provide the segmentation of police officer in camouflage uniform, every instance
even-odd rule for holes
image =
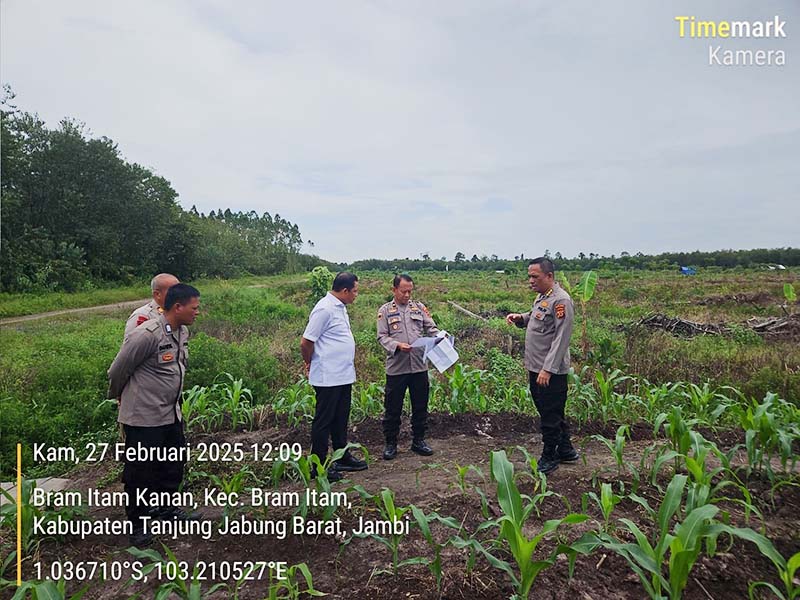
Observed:
[[[432,455],[433,451],[424,440],[428,411],[429,387],[428,370],[423,361],[423,348],[411,348],[412,343],[421,337],[435,334],[439,331],[425,306],[420,302],[412,300],[413,280],[408,274],[395,276],[393,283],[393,300],[380,307],[377,317],[377,339],[387,352],[386,361],[385,413],[383,420],[383,430],[386,442],[383,458],[390,461],[397,456],[397,438],[399,433],[403,403],[407,388],[410,392],[412,413],[411,417],[413,440],[411,451],[424,456]]]
[[[538,467],[539,471],[549,473],[558,468],[559,462],[575,462],[579,457],[571,443],[569,431],[565,416],[565,407],[567,396],[567,376],[570,366],[569,344],[573,325],[574,308],[570,296],[554,280],[554,266],[551,260],[544,256],[531,261],[528,270],[530,287],[538,293],[530,312],[523,314],[510,314],[505,318],[509,324],[527,328],[525,346],[525,366],[529,373],[531,394],[541,418],[541,430],[543,441],[543,451]]]
[[[163,313],[134,329],[124,342],[108,371],[109,384],[108,397],[121,399],[118,421],[123,425],[125,433],[125,447],[162,448],[178,448],[185,445],[181,406],[181,397],[188,360],[188,325],[193,323],[199,311],[199,290],[183,283],[170,286],[165,298]],[[183,477],[184,461],[147,460],[126,462],[123,472],[123,480],[128,497],[127,516],[133,523],[132,545],[147,545],[153,540],[143,531],[142,516],[165,518],[197,518],[197,514],[187,514],[178,507],[152,507],[139,505],[136,500],[137,490],[146,488],[150,492],[177,492]]]
[[[166,273],[162,273],[155,276],[151,281],[151,289],[153,300],[133,311],[126,321],[124,338],[127,338],[134,329],[146,321],[152,319],[163,313],[164,300],[168,289],[179,282],[178,278],[171,274]]]

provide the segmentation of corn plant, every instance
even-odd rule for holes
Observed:
[[[657,435],[663,427],[664,432],[669,440],[675,455],[674,457],[676,461],[675,466],[677,472],[678,466],[677,455],[686,455],[690,450],[692,443],[692,428],[698,423],[698,419],[685,419],[682,410],[680,406],[673,406],[672,410],[667,413],[661,413],[656,419],[654,425],[654,435]]]
[[[607,374],[600,370],[595,370],[595,378],[597,386],[600,417],[604,424],[613,418],[620,414],[626,414],[629,409],[629,403],[626,396],[616,392],[615,388],[631,378],[622,374],[619,368]]]
[[[783,592],[771,583],[762,581],[750,583],[748,590],[750,599],[753,600],[755,591],[760,587],[765,587],[774,593],[776,597],[782,600],[794,600],[800,597],[800,587],[797,583],[796,573],[800,567],[800,552],[796,553],[786,561],[781,556],[779,560],[772,560],[778,571],[779,578],[784,587]]]
[[[712,529],[712,520],[719,510],[716,506],[708,504],[691,510],[682,522],[677,523],[670,534],[670,521],[680,511],[683,493],[688,479],[685,475],[675,475],[669,485],[658,512],[651,509],[644,499],[638,498],[639,503],[646,508],[656,527],[652,542],[633,521],[625,518],[620,519],[634,537],[636,543],[622,543],[604,533],[599,536],[603,546],[624,557],[639,578],[650,599],[660,599],[680,600],[691,571],[699,556],[704,544],[710,546],[710,554],[714,552],[718,530]]]
[[[285,577],[280,579],[274,578],[272,571],[270,569],[270,582],[267,596],[265,600],[297,600],[303,595],[313,596],[317,597],[327,595],[315,589],[313,585],[313,579],[311,571],[306,563],[300,563],[288,567]],[[306,589],[300,589],[304,580]]]
[[[582,325],[582,332],[581,337],[582,353],[585,358],[588,354],[588,339],[587,328],[586,305],[592,299],[598,280],[597,274],[593,271],[588,271],[584,272],[579,282],[575,287],[573,292],[568,281],[562,271],[558,271],[557,275],[559,282],[571,296],[579,301],[581,309]]]
[[[761,403],[752,400],[750,405],[739,410],[739,421],[745,432],[745,444],[748,460],[748,477],[753,471],[766,473],[772,482],[777,476],[771,465],[772,458],[776,456],[780,459],[783,470],[787,471],[787,465],[791,461],[791,471],[794,467],[798,456],[793,453],[793,443],[800,438],[800,410],[769,392]]]
[[[39,507],[30,500],[37,482],[32,479],[23,479],[20,490],[21,500],[20,505],[21,511],[21,542],[23,558],[36,553],[40,543],[46,538],[38,537],[34,530],[34,520],[40,520],[43,526],[57,518],[66,521],[81,517],[86,512],[84,507],[66,507],[55,510],[47,507]],[[17,499],[4,489],[0,489],[0,492],[7,502],[0,507],[0,527],[7,528],[17,534]],[[16,550],[13,550],[7,558],[10,563],[16,561]]]
[[[626,462],[624,458],[624,449],[627,441],[630,437],[630,427],[627,425],[620,425],[617,430],[613,441],[601,435],[593,435],[592,438],[602,443],[611,453],[616,463],[618,475],[621,475]]]
[[[749,522],[750,513],[755,512],[761,517],[760,511],[754,506],[750,492],[730,467],[730,461],[737,448],[728,453],[721,452],[714,443],[706,440],[698,433],[692,431],[692,448],[690,453],[683,457],[690,479],[687,485],[687,496],[684,510],[687,514],[696,508],[711,503],[716,504],[722,501],[734,502],[743,505],[745,521]],[[722,495],[723,489],[734,488],[742,494],[743,498],[734,498]],[[707,458],[711,453],[721,460],[721,466],[712,468],[707,464]]]
[[[637,384],[637,396],[634,397],[636,404],[640,406],[643,412],[642,416],[646,422],[654,422],[658,416],[663,412],[665,407],[673,405],[677,402],[683,387],[683,383],[664,383],[659,386],[652,385],[645,379],[641,379]]]
[[[695,417],[697,421],[709,426],[715,428],[720,419],[724,413],[732,403],[731,399],[716,391],[711,388],[709,382],[705,382],[702,387],[692,383],[689,384],[682,393],[687,405],[691,412]]]
[[[229,372],[218,375],[213,384],[208,387],[195,386],[183,394],[182,412],[188,427],[198,426],[203,431],[211,431],[221,428],[228,418],[231,430],[235,431],[242,425],[252,428],[253,420],[252,393],[248,388],[244,387],[243,380],[234,378]]]
[[[216,488],[227,495],[234,493],[239,494],[245,489],[245,484],[248,478],[254,477],[253,471],[247,466],[243,466],[235,473],[229,477],[224,477],[203,472],[198,473],[198,475],[205,475],[212,483]],[[226,502],[222,513],[227,517],[234,508]]]
[[[353,423],[358,423],[370,417],[380,415],[384,407],[384,388],[376,383],[372,383],[366,386],[358,386],[354,395],[354,400],[351,406],[350,421]]]
[[[469,484],[467,480],[467,476],[469,472],[473,472],[483,480],[485,477],[482,470],[478,467],[474,465],[464,465],[464,466],[456,464],[455,466],[456,470],[456,482],[459,489],[461,490],[462,494],[466,496],[468,490]]]
[[[327,476],[327,470],[333,462],[343,457],[345,453],[351,449],[359,449],[365,454],[365,460],[369,460],[369,453],[362,445],[350,443],[344,448],[337,449],[326,458],[325,462],[321,463],[318,456],[314,454],[305,455],[296,460],[284,461],[282,467],[273,467],[273,480],[276,472],[283,474],[288,470],[297,476],[306,488],[314,488],[318,496],[329,496],[332,487]],[[309,505],[306,494],[301,494],[301,500],[295,512],[305,519],[309,513],[320,515],[326,521],[333,517],[339,507],[335,505],[327,506]]]
[[[60,580],[56,582],[48,580],[37,582],[23,582],[20,586],[16,588],[11,600],[80,600],[88,591],[90,584],[86,584],[74,593],[68,596],[66,590],[66,580]]]
[[[281,415],[286,418],[288,426],[295,427],[299,425],[303,422],[309,422],[313,419],[316,399],[313,388],[306,379],[303,378],[290,386],[279,391],[274,403],[274,409],[276,416]]]
[[[562,519],[546,520],[539,531],[531,537],[526,533],[529,529],[528,520],[535,507],[532,501],[523,506],[523,500],[531,500],[520,494],[516,484],[513,464],[508,460],[505,450],[491,452],[491,475],[497,483],[497,497],[503,513],[497,520],[480,525],[479,531],[491,527],[499,527],[498,543],[504,545],[510,551],[517,568],[497,557],[473,537],[467,541],[456,536],[453,543],[460,547],[468,547],[484,556],[491,565],[502,570],[509,576],[515,591],[514,598],[523,599],[528,597],[536,578],[542,570],[555,563],[556,552],[541,560],[533,560],[533,555],[540,542],[562,525],[572,525],[585,521],[589,517],[584,514],[571,514]]]
[[[612,487],[610,483],[602,483],[600,497],[597,496],[595,492],[584,493],[582,497],[582,509],[584,513],[587,512],[588,504],[589,499],[593,500],[600,510],[604,520],[602,531],[607,534],[610,530],[610,516],[615,506],[621,502],[622,498],[618,495],[614,494]]]
[[[481,390],[482,385],[491,381],[492,376],[489,372],[467,366],[458,362],[451,371],[446,375],[449,392],[449,396],[446,400],[448,409],[451,414],[457,414],[469,412],[487,412],[489,403],[488,397]]]
[[[376,495],[365,493],[362,487],[358,486],[356,488],[365,500],[372,502],[383,520],[390,521],[394,523],[401,522],[406,518],[406,514],[412,511],[412,506],[401,507],[395,504],[394,492],[387,488],[382,488],[381,493]],[[414,564],[426,564],[429,560],[424,557],[415,557],[400,561],[399,556],[400,543],[404,535],[393,531],[386,536],[375,533],[370,534],[364,533],[358,533],[344,541],[344,545],[348,544],[355,538],[372,538],[385,546],[390,550],[392,559],[392,574],[396,575],[399,568]]]
[[[431,524],[438,523],[453,529],[460,530],[461,526],[456,520],[451,517],[442,517],[436,512],[426,514],[421,509],[412,504],[410,507],[416,523],[422,534],[425,539],[434,552],[434,560],[425,562],[435,579],[436,583],[437,591],[441,591],[442,575],[442,568],[441,551],[450,543],[449,539],[442,543],[437,541],[431,530]]]
[[[144,576],[150,573],[161,565],[160,570],[163,573],[175,574],[175,577],[159,586],[152,597],[156,600],[166,600],[174,595],[183,600],[204,600],[211,597],[218,591],[230,587],[225,583],[217,583],[205,591],[202,590],[203,582],[200,578],[199,567],[195,565],[192,574],[188,575],[182,567],[180,562],[176,556],[166,545],[162,544],[165,555],[163,556],[153,549],[143,550],[134,547],[128,548],[128,552],[137,558],[151,561],[142,567],[141,572]],[[139,598],[142,594],[136,594],[131,598]],[[135,580],[131,578],[126,585],[130,584]]]

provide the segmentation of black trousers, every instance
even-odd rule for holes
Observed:
[[[551,374],[549,386],[540,386],[536,382],[539,373],[529,372],[531,394],[535,405],[541,417],[541,432],[545,449],[554,450],[557,445],[569,443],[570,439],[569,429],[565,416],[565,407],[567,396],[567,374]]]
[[[125,492],[128,496],[128,504],[126,511],[127,518],[137,524],[142,516],[146,515],[151,507],[140,504],[137,500],[137,491],[147,488],[147,492],[177,492],[184,476],[184,461],[165,461],[153,460],[151,461],[129,461],[125,463],[122,477]],[[147,427],[124,425],[126,449],[139,446],[146,448],[178,448],[185,445],[185,439],[183,422],[176,419],[172,424],[154,427]]]
[[[387,375],[384,406],[385,410],[382,422],[384,435],[387,442],[396,443],[400,428],[402,411],[406,388],[410,393],[412,415],[411,419],[413,439],[424,439],[427,421],[429,394],[429,378],[427,370],[421,372],[397,375]]]
[[[316,397],[316,408],[311,431],[312,445],[311,452],[316,455],[323,465],[327,455],[328,441],[330,437],[334,451],[347,446],[347,429],[351,405],[351,384],[327,387],[314,386]]]

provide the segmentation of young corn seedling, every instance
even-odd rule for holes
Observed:
[[[593,435],[592,438],[604,444],[612,454],[617,466],[617,474],[621,476],[624,467],[626,463],[624,456],[624,449],[627,441],[630,437],[630,427],[627,425],[622,425],[618,427],[614,440],[612,441],[601,435]]]
[[[350,443],[344,448],[338,449],[328,456],[323,465],[317,455],[311,454],[303,456],[296,460],[286,461],[282,470],[278,468],[280,472],[290,469],[299,476],[305,487],[315,489],[317,497],[328,497],[332,488],[327,476],[327,470],[333,462],[343,457],[345,453],[351,449],[360,449],[367,461],[369,461],[369,454],[364,446]],[[338,509],[338,505],[320,506],[315,504],[309,505],[306,494],[301,494],[301,500],[296,513],[305,518],[309,512],[319,515],[326,521],[332,518]]]
[[[588,504],[588,499],[593,500],[600,510],[604,520],[602,532],[607,534],[611,530],[610,521],[611,514],[614,508],[623,498],[613,493],[612,487],[610,483],[601,483],[601,493],[599,499],[595,492],[584,493],[582,499],[582,509],[584,513],[587,512]]]
[[[530,500],[520,494],[515,482],[514,467],[508,459],[505,450],[491,453],[491,471],[493,479],[497,482],[497,498],[504,514],[492,523],[480,526],[500,526],[498,542],[503,543],[512,555],[516,568],[496,557],[473,538],[469,541],[471,546],[486,557],[491,564],[507,573],[515,590],[515,598],[524,599],[528,598],[534,582],[541,571],[555,562],[556,553],[542,560],[534,560],[533,555],[540,542],[561,525],[571,525],[585,521],[589,517],[584,514],[571,514],[562,519],[555,519],[544,522],[538,533],[529,538],[527,522],[534,509],[533,501],[523,505],[523,500]]]
[[[383,521],[394,524],[387,536],[376,533],[358,533],[344,541],[344,545],[348,544],[355,538],[372,538],[384,545],[390,550],[392,557],[392,574],[396,575],[399,568],[407,565],[428,563],[428,559],[424,557],[415,557],[400,561],[399,556],[400,543],[404,536],[408,517],[406,516],[411,510],[412,506],[402,507],[395,505],[394,491],[384,487],[380,494],[371,497]]]
[[[712,428],[716,428],[719,421],[723,414],[728,408],[732,404],[732,400],[720,393],[713,390],[708,382],[705,382],[702,387],[692,383],[690,383],[683,393],[684,398],[689,409],[698,421]]]
[[[761,403],[754,401],[739,411],[739,423],[745,431],[745,443],[748,459],[748,478],[753,471],[766,473],[770,481],[774,482],[777,477],[771,463],[773,456],[779,456],[784,473],[791,460],[790,472],[795,467],[797,456],[793,451],[793,445],[800,437],[800,410],[769,392]]]
[[[274,404],[274,409],[276,417],[282,415],[287,419],[287,423],[289,427],[295,427],[299,425],[303,422],[309,422],[313,419],[315,402],[315,394],[313,388],[306,379],[301,379],[292,385],[279,391]]]
[[[623,375],[619,369],[616,369],[607,375],[601,370],[595,370],[595,377],[598,389],[600,417],[604,424],[617,416],[626,414],[629,409],[629,404],[626,399],[627,397],[616,392],[615,388],[622,383],[631,379],[631,377]]]
[[[195,565],[191,575],[186,567],[167,546],[162,544],[165,554],[163,558],[155,549],[141,550],[134,547],[128,548],[128,552],[137,558],[151,561],[141,569],[141,573],[146,575],[157,569],[161,577],[168,578],[169,581],[160,585],[153,596],[155,600],[166,600],[175,596],[182,600],[203,600],[213,597],[217,591],[230,587],[225,583],[217,583],[206,591],[202,591],[203,581],[200,577],[199,565]],[[131,600],[142,596],[143,592],[133,596]],[[134,580],[130,579],[126,585],[132,584]]]
[[[210,481],[219,491],[224,492],[227,496],[235,492],[238,496],[245,488],[245,484],[249,478],[254,477],[254,473],[248,466],[244,466],[238,471],[229,477],[224,477],[213,474],[200,473],[207,476]],[[226,502],[223,511],[224,516],[228,517],[234,508]]]
[[[270,582],[266,599],[264,600],[297,600],[303,595],[319,597],[327,595],[315,589],[313,585],[313,578],[310,570],[306,563],[301,563],[288,567],[285,578],[278,579],[274,576],[272,571],[270,571]],[[304,581],[305,589],[301,588]]]
[[[37,582],[24,582],[18,587],[14,586],[16,591],[10,600],[24,600],[28,598],[31,600],[80,600],[89,590],[90,584],[87,584],[71,595],[67,595],[66,588],[66,581],[62,579],[57,582],[48,580]],[[10,582],[8,586],[0,586],[0,590],[4,587],[9,587],[14,584]]]
[[[685,419],[680,406],[673,406],[672,410],[667,413],[663,413],[658,416],[654,424],[654,435],[658,435],[658,432],[663,428],[665,433],[669,440],[673,450],[674,468],[676,474],[679,467],[679,456],[685,456],[691,448],[692,440],[693,427],[698,423],[698,419]]]
[[[620,520],[635,538],[635,543],[623,543],[603,533],[599,537],[603,546],[619,554],[627,561],[639,578],[648,596],[654,600],[680,600],[691,571],[699,556],[705,543],[709,548],[709,552],[713,554],[718,533],[713,529],[712,520],[719,510],[716,506],[707,504],[691,510],[682,522],[677,523],[670,534],[671,519],[680,512],[683,495],[688,477],[677,474],[668,485],[665,496],[657,513],[651,509],[643,498],[631,498],[643,506],[654,520],[656,527],[652,543],[635,523],[625,518]]]
[[[434,560],[422,563],[427,565],[436,582],[437,591],[441,591],[442,575],[442,567],[441,552],[449,543],[449,539],[443,543],[438,542],[431,532],[431,524],[438,523],[453,529],[460,530],[461,526],[456,520],[451,517],[442,517],[435,512],[427,514],[415,505],[411,505],[410,508],[414,517],[415,521],[423,536],[434,552]]]
[[[763,587],[767,588],[775,594],[775,596],[781,600],[794,600],[800,597],[800,585],[796,584],[797,579],[796,574],[800,568],[800,552],[796,553],[786,561],[781,555],[778,561],[774,556],[777,552],[773,554],[768,551],[764,553],[772,558],[778,572],[779,578],[784,587],[783,591],[779,590],[776,586],[768,582],[760,581],[750,583],[748,590],[750,600],[755,598],[755,592],[759,587]]]
[[[466,496],[470,485],[467,479],[468,472],[473,472],[483,480],[486,478],[480,468],[471,464],[463,466],[456,464],[456,482],[458,487],[461,491],[462,495]]]

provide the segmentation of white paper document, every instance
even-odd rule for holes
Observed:
[[[412,348],[424,348],[423,361],[430,361],[439,372],[443,372],[458,361],[459,356],[453,345],[454,339],[453,335],[449,335],[444,331],[440,331],[436,337],[423,337],[418,339],[412,344]]]

